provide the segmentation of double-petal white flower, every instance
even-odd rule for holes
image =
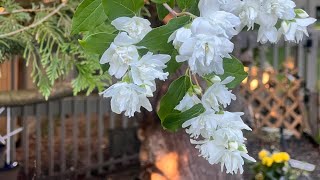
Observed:
[[[297,11],[297,16],[294,20],[287,22],[288,21],[283,21],[279,30],[279,35],[281,35],[283,34],[286,41],[296,42],[297,43],[301,42],[304,36],[309,36],[307,29],[308,26],[316,22],[316,19],[314,18],[309,17],[309,15],[304,11],[300,9],[298,10]]]
[[[114,20],[111,24],[120,32],[102,56],[100,62],[102,64],[109,63],[109,74],[114,76],[119,79],[123,77],[123,82],[119,82],[113,85],[100,94],[107,98],[111,96],[111,107],[112,111],[119,114],[125,111],[125,116],[133,117],[135,112],[140,112],[140,108],[143,107],[149,111],[153,110],[147,97],[152,97],[156,88],[155,79],[166,80],[169,74],[163,70],[168,66],[164,65],[172,58],[168,55],[160,54],[155,55],[149,52],[141,58],[138,52],[138,48],[134,45],[141,41],[152,29],[148,20],[138,17],[121,17]]]
[[[136,46],[131,44],[131,42],[125,43],[125,40],[121,38],[123,38],[123,33],[120,33],[115,39],[115,40],[106,51],[105,51],[100,60],[100,63],[103,64],[109,63],[110,67],[108,71],[110,75],[114,76],[119,79],[123,77],[124,75],[128,70],[130,64],[134,62],[138,61],[139,55],[138,51]]]
[[[138,17],[131,17],[133,18],[127,17],[119,17],[111,22],[112,25],[118,30],[126,32],[125,37],[128,41],[133,41],[131,42],[137,43],[142,40],[145,36],[147,34],[153,29],[150,27],[151,23],[146,19]]]
[[[175,108],[175,109],[180,111],[183,112],[187,111],[188,110],[194,106],[195,105],[201,103],[201,100],[197,97],[198,96],[194,94],[190,95],[189,93],[186,93],[186,94],[180,102]]]
[[[205,108],[209,109],[210,108],[211,108],[216,111],[219,111],[220,109],[220,105],[221,105],[225,108],[229,105],[230,105],[232,100],[236,100],[236,97],[233,93],[232,95],[232,91],[227,89],[226,85],[233,81],[236,78],[232,77],[228,77],[224,80],[222,82],[220,78],[219,77],[220,81],[216,82],[210,87],[208,89],[205,93],[202,98],[202,102]]]
[[[164,65],[171,59],[171,56],[163,54],[158,54],[154,55],[150,52],[147,53],[147,54],[143,56],[140,60],[135,62],[131,64],[131,70],[130,72],[133,82],[139,86],[144,85],[148,88],[150,87],[151,92],[155,92],[155,79],[164,80],[166,80],[169,74],[168,72],[164,72],[164,69],[168,66]],[[147,94],[150,94],[150,90],[149,93]]]
[[[132,83],[121,82],[113,85],[100,94],[104,96],[103,97],[107,98],[111,97],[111,107],[112,111],[118,114],[125,112],[125,115],[130,117],[134,116],[135,111],[136,112],[141,112],[139,108],[143,107],[149,111],[152,111],[152,107],[147,97],[146,93],[146,89]]]
[[[248,155],[244,145],[243,144],[239,145],[238,143],[232,142],[226,142],[218,139],[216,140],[194,141],[195,140],[190,141],[194,144],[199,144],[195,147],[200,151],[201,156],[202,156],[206,159],[207,159],[210,164],[216,164],[221,163],[221,170],[222,172],[225,166],[226,168],[226,173],[228,173],[235,174],[239,172],[242,174],[243,172],[244,158],[250,161],[255,162],[255,159],[251,157]]]
[[[230,54],[233,50],[234,45],[229,39],[222,37],[205,35],[201,34],[190,38],[183,43],[179,50],[179,54],[176,58],[177,61],[180,62],[188,61],[191,71],[200,75],[211,74],[209,73],[224,74],[223,63],[223,58],[231,58]]]

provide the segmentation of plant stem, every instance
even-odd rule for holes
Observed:
[[[189,12],[183,12],[179,13],[172,9],[167,3],[163,3],[163,5],[170,13],[171,14],[175,17],[187,15],[193,18],[194,18],[198,17],[193,14]]]

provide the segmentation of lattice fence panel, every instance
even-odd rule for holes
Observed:
[[[247,105],[252,109],[252,114],[254,121],[254,129],[258,130],[264,127],[278,128],[283,127],[293,133],[298,139],[301,135],[302,131],[306,124],[305,118],[305,107],[303,101],[303,96],[300,91],[302,87],[302,80],[295,77],[296,70],[279,74],[272,71],[262,71],[255,67],[249,69],[249,77],[241,84],[241,94],[245,97]]]

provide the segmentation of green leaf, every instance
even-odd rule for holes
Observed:
[[[194,4],[190,7],[188,11],[193,14],[197,16],[200,16],[200,12],[198,7],[199,1],[200,0],[196,0],[195,4]]]
[[[174,108],[178,105],[185,95],[190,87],[191,87],[190,77],[188,76],[183,76],[171,83],[167,92],[162,98],[160,102],[160,108],[158,112],[158,115],[162,122],[163,121],[164,121],[167,116],[172,113],[175,112]]]
[[[196,4],[196,0],[176,0],[177,3],[179,8],[182,10],[190,9],[191,8]]]
[[[116,34],[111,34],[107,32],[101,32],[99,33],[93,34],[89,36],[83,40],[79,40],[80,45],[84,48],[86,52],[96,54],[103,54],[103,53],[110,45],[113,41],[116,36]]]
[[[104,22],[94,28],[91,32],[90,30],[90,34],[99,33],[99,32],[103,32],[111,34],[115,33],[117,30],[114,26],[109,23],[111,22]]]
[[[74,34],[81,32],[93,30],[95,27],[99,25],[107,19],[107,17],[104,12],[101,0],[85,0],[77,7],[76,11],[72,20],[72,29],[71,33]]]
[[[233,56],[232,57],[231,59],[224,59],[223,63],[224,65],[224,71],[225,71],[223,75],[219,75],[219,77],[223,80],[228,77],[230,76],[235,77],[235,80],[234,80],[226,86],[229,88],[234,88],[240,84],[248,75],[247,72],[244,71],[244,67],[242,63],[238,59]]]
[[[144,0],[102,0],[102,2],[104,9],[105,13],[109,18],[111,21],[119,17],[125,17],[123,16],[129,17],[136,16],[134,15],[139,15],[141,9],[144,5]]]
[[[146,35],[144,39],[140,42],[139,41],[138,46],[143,46],[155,53],[159,52],[162,53],[171,53],[174,48],[171,43],[167,42],[169,37],[174,31],[183,26],[191,22],[189,21],[191,20],[189,16],[184,16],[182,17],[175,18],[171,20],[170,20],[168,24],[154,29]]]
[[[161,4],[156,4],[156,6],[158,17],[161,21],[162,20],[169,14],[169,11]],[[169,6],[173,8],[175,5],[175,0],[169,0],[167,3]]]
[[[162,123],[162,126],[166,129],[170,130],[171,131],[176,131],[181,128],[182,128],[182,124],[188,120],[198,116],[206,111],[202,104],[197,104],[190,109],[184,112],[176,113],[169,114]]]

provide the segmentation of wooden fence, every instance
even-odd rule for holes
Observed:
[[[90,177],[95,169],[96,174],[109,172],[129,165],[138,163],[139,143],[136,137],[136,133],[137,121],[110,112],[110,106],[108,101],[97,96],[84,97],[80,96],[54,100],[39,104],[32,104],[19,107],[15,107],[7,108],[11,118],[11,131],[19,126],[24,128],[22,134],[11,139],[10,148],[10,158],[21,163],[23,171],[24,178],[37,178],[62,176],[67,177],[76,177],[79,175],[84,175]],[[7,115],[4,112],[1,119]]]
[[[243,32],[234,39],[235,45],[235,55],[241,59],[250,68],[253,66],[258,66],[261,71],[258,79],[258,83],[262,81],[262,74],[263,72],[271,69],[276,74],[283,74],[284,70],[289,68],[298,70],[294,74],[297,82],[293,89],[288,89],[286,90],[298,91],[296,92],[286,92],[290,94],[290,100],[294,102],[294,105],[299,104],[305,104],[305,108],[301,107],[300,109],[306,109],[304,116],[304,112],[292,114],[288,117],[288,111],[283,112],[280,116],[276,117],[276,127],[284,126],[292,130],[294,129],[290,127],[305,123],[309,125],[311,134],[315,137],[319,136],[320,124],[320,105],[319,101],[320,65],[320,53],[319,49],[320,31],[314,30],[310,30],[310,37],[304,39],[304,41],[299,44],[289,43],[282,41],[277,44],[268,44],[262,45],[256,42],[257,37],[257,33],[253,32]],[[253,97],[249,97],[248,99],[252,106],[257,105],[251,103],[255,102],[257,97],[262,98],[261,103],[267,105],[263,107],[257,107],[256,111],[260,111],[259,114],[265,114],[261,111],[268,109],[272,112],[273,107],[268,108],[272,103],[265,101],[269,99],[263,98],[261,93],[267,93],[265,86],[258,87],[257,92],[249,92]],[[263,123],[257,126],[260,128],[264,126],[275,127],[274,123],[270,124],[267,120],[262,120]],[[254,117],[257,125],[262,121]],[[247,88],[241,91],[248,93],[248,85]],[[269,119],[272,115],[268,114],[265,119]],[[299,135],[298,131],[293,131],[294,134]],[[278,99],[280,104],[284,101]],[[294,123],[288,126],[288,122]],[[297,120],[291,121],[292,117]],[[269,94],[271,99],[274,96]],[[302,117],[303,119],[301,124],[300,122]],[[283,83],[283,88],[286,88]]]

